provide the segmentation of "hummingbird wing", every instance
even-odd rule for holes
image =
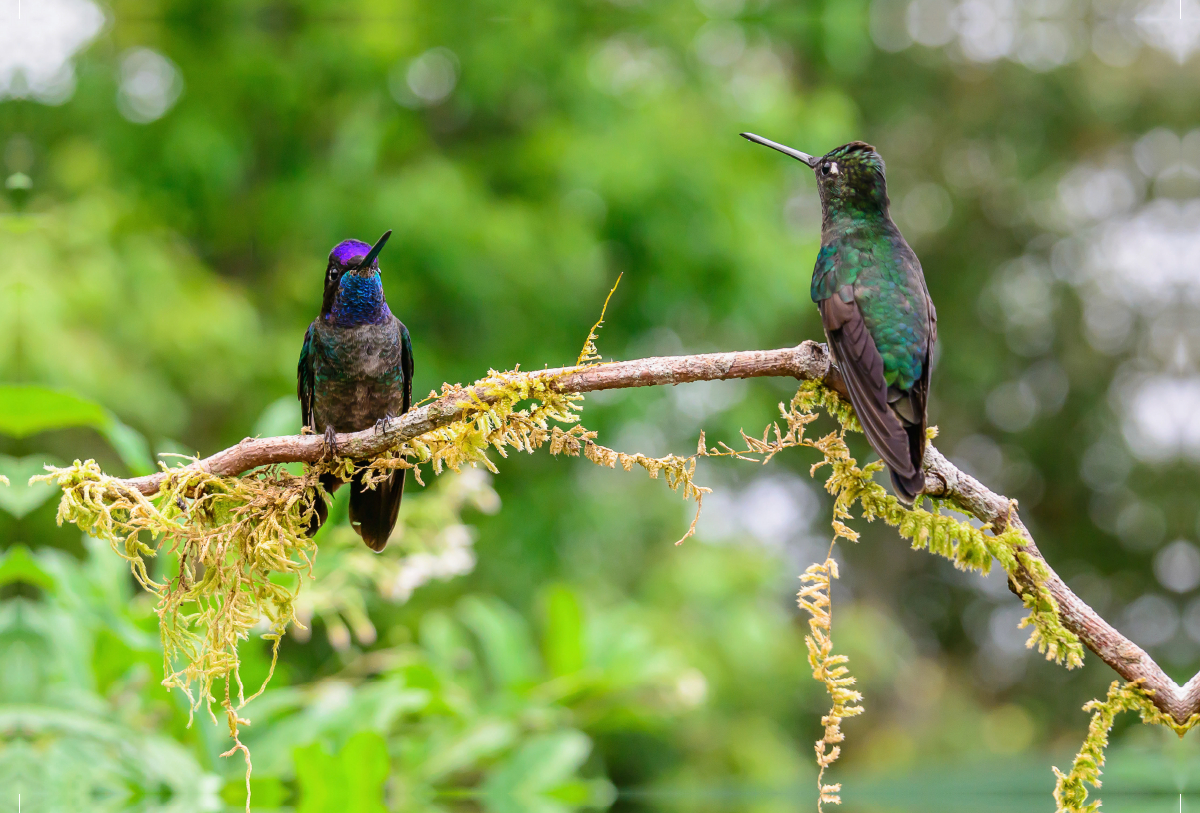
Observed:
[[[312,362],[312,342],[315,322],[308,327],[304,339],[297,369],[297,393],[301,408],[302,424],[316,431],[314,412],[315,390],[314,368]]]
[[[926,445],[927,405],[933,362],[933,351],[937,337],[937,315],[924,278],[919,261],[902,237],[899,257],[911,286],[916,289],[915,312],[925,314],[925,324],[915,331],[916,335],[924,337],[924,346],[919,355],[920,374],[906,390],[896,386],[889,387],[889,400],[893,411],[900,420],[909,437],[910,453],[915,473],[912,477],[897,477],[893,471],[893,482],[898,492],[913,498],[924,488],[923,459]]]
[[[918,470],[914,465],[908,434],[889,403],[889,389],[885,379],[884,362],[864,321],[860,308],[854,299],[852,286],[843,286],[837,293],[817,303],[830,347],[846,382],[852,404],[870,444],[893,472],[905,478],[912,478]]]
[[[413,377],[414,366],[411,340],[409,333],[404,325],[400,322],[401,350],[401,364],[404,381],[404,392],[401,410],[401,414],[407,413],[411,407],[412,399]]]
[[[312,345],[315,326],[315,321],[308,328],[305,334],[297,369],[297,393],[301,407],[302,425],[315,430],[314,404],[315,400],[315,373],[312,358]],[[328,519],[328,504],[318,495],[314,501],[314,510],[306,534],[312,538]],[[332,494],[342,483],[341,479],[329,474],[323,474],[320,479],[327,493]]]

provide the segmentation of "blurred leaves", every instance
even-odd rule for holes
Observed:
[[[383,802],[383,788],[389,774],[389,766],[386,744],[382,737],[375,732],[365,731],[351,736],[336,755],[330,755],[317,743],[294,750],[294,759],[301,801],[296,813],[387,813]]]
[[[38,456],[18,458],[0,454],[0,476],[7,478],[9,487],[0,489],[0,509],[17,518],[21,518],[55,495],[57,490],[52,484],[44,482],[30,483],[30,478],[44,473],[44,465],[50,461]]]
[[[77,426],[85,426],[99,429],[108,425],[112,418],[99,404],[64,393],[56,392],[38,386],[0,386],[0,432],[15,438],[24,438],[46,430]]]
[[[0,385],[0,434],[22,439],[47,431],[79,427],[95,429],[107,439],[132,473],[138,475],[151,473],[154,468],[145,439],[134,430],[117,419],[113,414],[96,402],[69,393],[31,385]],[[14,463],[13,467],[28,467],[28,462]],[[36,474],[43,473],[40,467]],[[10,479],[17,482],[10,473]]]
[[[0,586],[37,588],[38,600],[8,597],[0,601],[0,743],[0,787],[22,794],[23,809],[38,812],[68,810],[120,811],[135,805],[148,813],[219,810],[216,777],[202,770],[189,750],[165,735],[163,723],[179,713],[156,692],[158,682],[149,680],[151,665],[162,662],[153,637],[139,630],[130,582],[122,577],[123,567],[106,551],[93,546],[93,554],[83,566],[59,551],[44,551],[32,556],[19,546],[0,556]]]
[[[376,642],[377,632],[368,612],[368,601],[377,600],[399,604],[407,602],[415,590],[432,581],[444,581],[471,572],[476,562],[473,546],[476,529],[463,523],[463,511],[471,509],[491,514],[499,510],[499,498],[490,485],[490,475],[469,466],[460,473],[442,475],[422,493],[411,487],[400,506],[397,527],[383,552],[376,553],[364,547],[359,536],[347,524],[327,524],[318,538],[321,553],[312,567],[313,581],[301,592],[297,605],[298,618],[307,626],[315,618],[320,619],[331,644],[338,652],[347,650],[354,639],[365,646]],[[307,628],[292,627],[293,636],[306,641],[310,633]],[[333,510],[335,520],[344,517],[344,502],[337,503]]]
[[[128,218],[136,219],[136,207],[109,190],[93,190],[82,197],[56,205],[37,217],[0,217],[0,317],[9,328],[0,357],[0,381],[37,383],[4,388],[6,433],[21,437],[55,426],[89,426],[103,430],[125,458],[144,466],[148,457],[130,434],[104,410],[111,410],[165,434],[182,429],[192,409],[228,400],[230,383],[246,379],[246,363],[252,361],[257,341],[257,321],[244,296],[215,278],[176,240],[156,229],[127,228]],[[78,393],[79,398],[54,396],[55,391]],[[103,402],[104,411],[88,402]]]
[[[676,698],[675,687],[685,667],[676,654],[657,648],[639,627],[600,615],[581,616],[577,595],[563,584],[551,589],[540,636],[510,607],[492,597],[467,595],[458,602],[453,613],[429,611],[420,620],[419,642],[360,653],[348,661],[341,674],[308,687],[269,690],[245,709],[257,724],[245,734],[255,760],[255,776],[295,776],[302,803],[323,811],[326,787],[337,788],[337,768],[324,772],[309,768],[319,762],[342,759],[346,749],[367,747],[366,730],[394,760],[394,784],[389,792],[396,800],[433,800],[469,796],[493,811],[537,810],[549,813],[581,806],[607,806],[614,799],[611,783],[584,768],[594,745],[582,729],[609,719],[665,721],[685,707]],[[535,641],[540,637],[543,652],[551,650],[553,637],[562,633],[565,612],[578,627],[578,641],[593,641],[573,667],[556,673],[545,666]],[[298,743],[307,744],[292,764],[291,753]]]
[[[142,433],[153,451],[210,452],[250,435],[294,431],[294,364],[305,325],[317,314],[325,252],[339,240],[394,229],[396,251],[382,267],[390,304],[414,334],[418,391],[499,368],[569,362],[612,279],[628,272],[608,311],[601,350],[605,357],[792,345],[821,331],[806,288],[819,233],[816,191],[806,170],[762,156],[735,136],[748,128],[815,153],[857,137],[877,144],[888,163],[889,193],[926,270],[942,336],[931,408],[952,458],[1014,498],[1065,579],[1116,614],[1159,591],[1150,561],[1165,544],[1197,538],[1196,467],[1185,459],[1149,466],[1128,453],[1111,385],[1144,374],[1143,343],[1164,351],[1171,364],[1193,364],[1193,343],[1173,341],[1169,315],[1154,310],[1147,335],[1090,295],[1080,249],[1143,233],[1117,219],[1061,241],[1062,202],[1105,203],[1103,173],[1139,157],[1144,134],[1193,130],[1197,60],[1183,64],[1136,42],[1141,33],[1078,3],[1025,4],[1010,18],[983,4],[928,2],[764,3],[729,0],[569,3],[260,2],[116,1],[96,45],[76,58],[73,97],[56,107],[22,100],[0,103],[1,176],[15,179],[0,201],[0,381],[88,398]],[[393,559],[367,565],[337,506],[320,542],[310,640],[286,639],[279,676],[297,705],[348,701],[392,747],[428,719],[457,732],[435,783],[454,784],[458,765],[495,767],[536,735],[581,731],[593,744],[581,775],[631,786],[690,789],[725,782],[776,788],[804,780],[821,700],[807,683],[792,578],[817,557],[802,531],[819,502],[794,517],[747,497],[753,476],[730,466],[711,469],[733,515],[787,528],[772,536],[743,521],[727,539],[702,520],[696,544],[670,549],[684,521],[670,496],[587,465],[514,456],[487,489],[505,509],[482,517],[468,500],[448,523],[421,515],[450,505],[445,495],[413,503]],[[849,723],[846,769],[989,756],[990,706],[1022,708],[1034,723],[1032,746],[1078,738],[1078,706],[1109,679],[1089,672],[1063,684],[996,635],[996,619],[1019,609],[1006,589],[907,551],[886,528],[864,528],[863,543],[843,550],[839,633],[877,712]],[[698,385],[595,399],[596,428],[616,447],[691,451],[700,428],[729,437],[771,415],[783,391],[759,382],[701,408]],[[0,488],[0,549],[78,546],[19,480],[34,462],[92,455],[90,433],[50,432],[0,440],[11,488]],[[637,659],[672,660],[673,690],[638,691],[611,706],[565,701],[577,724],[537,732],[509,713],[461,711],[536,687],[563,699],[599,674],[622,675]],[[127,579],[115,570],[91,588],[114,631],[96,632],[96,691],[157,658],[120,618],[149,616],[123,589]],[[126,57],[145,47],[169,61],[186,91],[154,122],[131,123]],[[9,554],[1,602],[68,600],[39,594],[53,559]],[[168,732],[207,764],[214,750],[178,726],[154,674],[132,694],[160,705],[130,727]],[[1153,239],[1122,252],[1139,285],[1183,234],[1148,231]],[[1162,646],[1189,672],[1200,659],[1200,624],[1185,621]],[[332,723],[321,753],[336,759],[359,722],[349,714]],[[264,776],[255,800],[285,805],[295,786]],[[408,657],[454,679],[399,675],[391,658]],[[1197,588],[1168,597],[1182,619],[1200,618]],[[450,727],[435,704],[424,691],[465,716]],[[491,690],[491,660],[515,688]],[[76,601],[66,613],[94,623],[92,605]],[[813,461],[797,454],[776,462],[800,470]],[[371,691],[399,693],[397,713]],[[1149,756],[1145,775],[1166,775]]]
[[[78,428],[93,429],[107,440],[132,475],[150,474],[155,469],[148,446],[143,436],[120,420],[100,404],[71,393],[32,385],[0,385],[0,435],[22,440],[50,431]],[[20,520],[55,495],[56,490],[50,483],[31,482],[31,478],[44,474],[46,465],[60,465],[57,459],[43,455],[31,455],[22,457],[0,454],[0,476],[7,478],[10,487],[0,489],[0,510]]]

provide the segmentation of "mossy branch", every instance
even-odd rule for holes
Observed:
[[[843,433],[857,427],[840,379],[824,345],[808,341],[794,348],[644,359],[533,371],[496,372],[468,387],[444,385],[441,393],[383,429],[336,436],[336,458],[329,459],[321,435],[249,439],[210,457],[146,477],[123,479],[105,475],[92,461],[50,471],[64,491],[59,517],[110,541],[159,600],[169,684],[187,688],[195,708],[216,702],[224,707],[235,739],[243,693],[236,671],[236,644],[262,622],[273,642],[294,619],[299,576],[308,571],[314,548],[304,534],[321,471],[351,472],[360,459],[376,478],[394,467],[413,468],[418,480],[425,463],[435,472],[476,464],[495,470],[487,449],[532,451],[548,443],[553,453],[581,454],[600,465],[644,468],[652,477],[664,472],[669,485],[699,502],[706,490],[693,482],[697,455],[761,453],[764,460],[789,445],[813,446],[831,468],[826,486],[835,499],[834,533],[850,540],[858,535],[844,523],[857,500],[866,519],[884,519],[917,547],[947,556],[962,568],[986,570],[994,558],[1008,571],[1012,586],[1031,609],[1032,644],[1068,666],[1079,663],[1083,643],[1129,681],[1140,681],[1157,708],[1181,726],[1191,725],[1200,706],[1200,677],[1181,690],[1148,655],[1105,622],[1064,584],[1044,560],[1019,518],[1015,502],[994,493],[949,463],[931,444],[925,458],[927,493],[935,502],[935,511],[904,507],[871,478],[879,464],[859,467],[846,449]],[[767,376],[793,377],[805,382],[783,415],[787,430],[747,440],[747,452],[700,448],[694,456],[655,458],[617,452],[595,443],[595,434],[578,425],[578,398],[588,391]],[[843,429],[817,440],[803,439],[802,429],[822,407],[839,419]],[[153,581],[145,562],[162,548],[178,554],[178,572]],[[981,520],[983,529],[939,512],[936,504],[952,506]],[[290,461],[312,464],[304,476],[292,476],[274,465]],[[224,680],[223,697],[213,698],[214,681]]]
[[[514,389],[527,391],[532,398],[538,392],[566,395],[613,389],[680,384],[699,381],[776,377],[822,380],[828,378],[831,385],[840,387],[840,377],[830,363],[825,345],[807,341],[797,347],[766,351],[752,351],[652,358],[601,364],[589,364],[527,372],[518,370],[493,374],[469,387],[447,386],[429,403],[411,410],[380,431],[370,429],[336,436],[337,455],[348,458],[373,459],[394,451],[400,444],[446,426],[479,416],[481,411],[504,400]],[[233,446],[189,465],[209,473],[224,476],[235,476],[259,467],[288,462],[318,463],[326,456],[323,435],[298,435],[266,438],[248,438]],[[120,481],[147,496],[157,494],[167,475],[162,472]]]
[[[789,445],[809,445],[823,452],[825,459],[813,467],[832,466],[826,487],[834,497],[834,534],[855,541],[858,535],[843,523],[856,500],[867,520],[883,519],[917,547],[948,557],[960,568],[988,572],[992,558],[1006,570],[1011,588],[1031,612],[1021,625],[1032,627],[1029,645],[1071,668],[1082,663],[1082,643],[1129,682],[1141,685],[1154,705],[1177,731],[1186,730],[1200,721],[1200,673],[1182,687],[1169,678],[1152,657],[1109,624],[1071,590],[1045,560],[1019,516],[1016,501],[990,491],[976,479],[956,468],[930,443],[925,453],[926,497],[934,501],[934,511],[906,507],[869,476],[880,468],[879,462],[859,468],[844,446],[844,431],[860,429],[851,409],[839,394],[838,381],[818,377],[804,382],[789,408],[780,407],[788,431],[775,430],[776,439],[749,439],[752,451],[765,453],[764,460]],[[803,427],[816,407],[822,407],[840,421],[841,431],[812,442],[803,438]],[[951,507],[982,522],[982,528],[941,513],[940,507]]]

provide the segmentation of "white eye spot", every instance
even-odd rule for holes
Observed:
[[[829,166],[830,166],[829,173],[834,175],[838,174],[838,166],[836,162],[831,162]]]

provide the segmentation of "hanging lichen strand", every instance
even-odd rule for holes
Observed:
[[[1068,774],[1064,774],[1056,767],[1052,768],[1057,779],[1053,795],[1056,803],[1056,813],[1093,813],[1100,808],[1100,800],[1085,804],[1088,796],[1085,783],[1097,788],[1101,788],[1100,773],[1105,760],[1104,751],[1108,744],[1108,734],[1118,713],[1125,711],[1137,711],[1143,723],[1167,726],[1181,736],[1200,721],[1200,715],[1195,714],[1181,725],[1155,707],[1146,690],[1136,682],[1123,684],[1115,680],[1110,686],[1105,700],[1092,700],[1083,707],[1084,711],[1092,713],[1087,736]]]
[[[838,578],[837,564],[830,555],[824,563],[810,565],[800,578],[805,585],[798,594],[798,605],[810,614],[810,634],[805,637],[809,663],[813,671],[813,678],[824,685],[832,700],[832,706],[828,714],[822,717],[823,736],[815,742],[816,759],[819,769],[817,778],[818,794],[818,813],[822,812],[824,803],[840,804],[841,783],[824,784],[824,772],[840,755],[840,743],[845,738],[840,726],[843,719],[861,714],[864,709],[859,703],[862,699],[861,693],[851,688],[856,681],[849,673],[847,656],[833,654],[832,629],[831,580]]]
[[[35,479],[52,480],[63,490],[57,521],[75,523],[81,530],[109,542],[115,552],[127,560],[140,585],[155,595],[164,659],[164,687],[181,689],[188,696],[191,714],[204,706],[215,719],[212,706],[217,701],[225,711],[233,746],[225,755],[241,751],[249,764],[249,753],[240,742],[238,709],[247,701],[240,678],[238,645],[263,618],[269,625],[262,637],[273,642],[271,673],[281,636],[295,619],[295,601],[300,575],[309,570],[317,547],[304,533],[312,510],[312,495],[320,488],[317,468],[297,477],[277,467],[234,478],[220,477],[186,466],[172,469],[154,501],[102,472],[93,460],[63,468],[47,467],[50,473]],[[148,560],[162,553],[171,554],[158,580],[151,576]],[[216,682],[224,682],[219,702],[212,696]]]
[[[883,467],[879,461],[860,468],[849,452],[844,433],[861,429],[851,407],[835,392],[817,381],[804,381],[789,406],[779,405],[784,428],[777,423],[767,427],[760,439],[741,433],[746,449],[736,450],[724,443],[706,451],[701,436],[701,456],[729,456],[764,464],[784,449],[805,445],[821,452],[822,460],[811,466],[811,475],[827,465],[831,468],[824,486],[834,499],[831,523],[836,540],[858,541],[859,534],[846,524],[857,501],[866,520],[884,519],[917,549],[926,549],[951,560],[959,569],[989,572],[994,558],[1011,577],[1022,570],[1034,587],[1020,595],[1030,614],[1020,625],[1033,627],[1027,646],[1036,648],[1051,660],[1071,668],[1082,665],[1083,647],[1077,636],[1062,625],[1057,603],[1043,583],[1047,575],[1044,563],[1020,549],[1022,537],[1012,528],[995,535],[988,524],[980,528],[940,512],[936,502],[933,512],[917,506],[907,508],[872,478]],[[816,745],[818,767],[819,811],[825,803],[840,804],[840,784],[824,784],[824,772],[840,754],[840,746],[828,747],[843,740],[840,720],[862,713],[860,693],[849,688],[853,683],[844,656],[833,655],[832,610],[829,598],[830,579],[837,577],[836,564],[830,556],[824,564],[812,564],[801,578],[806,584],[797,597],[801,607],[810,613],[811,635],[806,638],[814,678],[825,685],[834,702],[831,712],[821,720],[826,732]],[[817,418],[821,408],[836,419],[840,428],[814,441],[805,437],[806,426]]]

